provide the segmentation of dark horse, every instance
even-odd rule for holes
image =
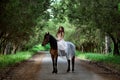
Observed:
[[[44,39],[42,43],[42,47],[43,46],[49,43],[50,43],[50,48],[51,46],[50,50],[51,58],[52,58],[53,68],[53,72],[51,73],[57,73],[57,64],[58,54],[57,41],[55,38],[48,33],[46,33],[44,37]]]
[[[44,36],[44,41],[43,39],[42,46],[43,46],[49,43],[50,43],[50,52],[52,60],[53,66],[53,72],[51,73],[57,73],[57,66],[58,52],[57,41],[53,36],[48,33],[47,32]],[[70,57],[72,60],[72,71],[74,71],[74,67],[75,57],[75,48],[74,44],[73,44],[70,42],[66,42],[68,48],[67,49],[67,53],[65,53],[67,58],[68,66],[67,72],[71,71],[70,70]],[[61,52],[60,49],[59,52]]]

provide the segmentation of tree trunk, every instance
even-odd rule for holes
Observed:
[[[2,37],[4,33],[2,31],[0,34],[0,40],[1,38]]]
[[[4,55],[8,54],[7,53],[7,44],[4,49]]]
[[[115,43],[114,44],[114,52],[112,52],[116,55],[120,55],[119,52],[118,46],[118,42],[117,42]]]
[[[84,52],[84,48],[82,44],[82,52]]]
[[[107,34],[105,37],[105,53],[107,53],[111,52],[110,45],[110,38]]]
[[[108,35],[111,37],[111,38],[114,44],[114,48],[113,53],[115,55],[120,55],[119,51],[118,47],[119,48],[118,46],[119,42],[118,44],[118,39],[115,39],[113,35],[111,34]]]
[[[12,54],[16,53],[17,49],[17,45],[14,44],[13,47]]]

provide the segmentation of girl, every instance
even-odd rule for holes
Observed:
[[[59,53],[61,53],[61,55],[65,55],[66,52],[67,51],[67,45],[66,42],[64,41],[64,33],[65,33],[64,30],[63,26],[60,26],[57,33],[57,40],[58,40],[58,51],[59,51]],[[64,54],[63,54],[64,53]]]

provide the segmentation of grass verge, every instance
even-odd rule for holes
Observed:
[[[19,62],[29,59],[31,57],[32,57],[33,54],[39,51],[43,51],[48,50],[50,49],[50,45],[48,43],[46,46],[42,46],[40,43],[39,45],[32,46],[34,47],[28,51],[20,52],[15,53],[17,54],[2,55],[0,55],[0,68],[2,68],[13,65]]]
[[[101,62],[111,66],[115,68],[116,69],[120,70],[120,56],[116,56],[111,54],[105,54],[91,53],[84,53],[77,51],[76,52],[76,56],[81,59],[93,61],[97,62]]]
[[[5,67],[10,66],[17,63],[27,59],[31,57],[34,53],[33,52],[25,51],[23,52],[18,52],[15,54],[4,55],[0,55],[0,68],[4,68]]]

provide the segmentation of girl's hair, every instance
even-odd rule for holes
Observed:
[[[60,33],[62,37],[62,32],[65,33],[64,31],[64,27],[62,26],[60,26],[57,33],[58,35]]]
[[[64,27],[62,26],[60,26],[57,33],[63,32],[64,34]],[[61,29],[61,30],[60,31],[60,29]]]

